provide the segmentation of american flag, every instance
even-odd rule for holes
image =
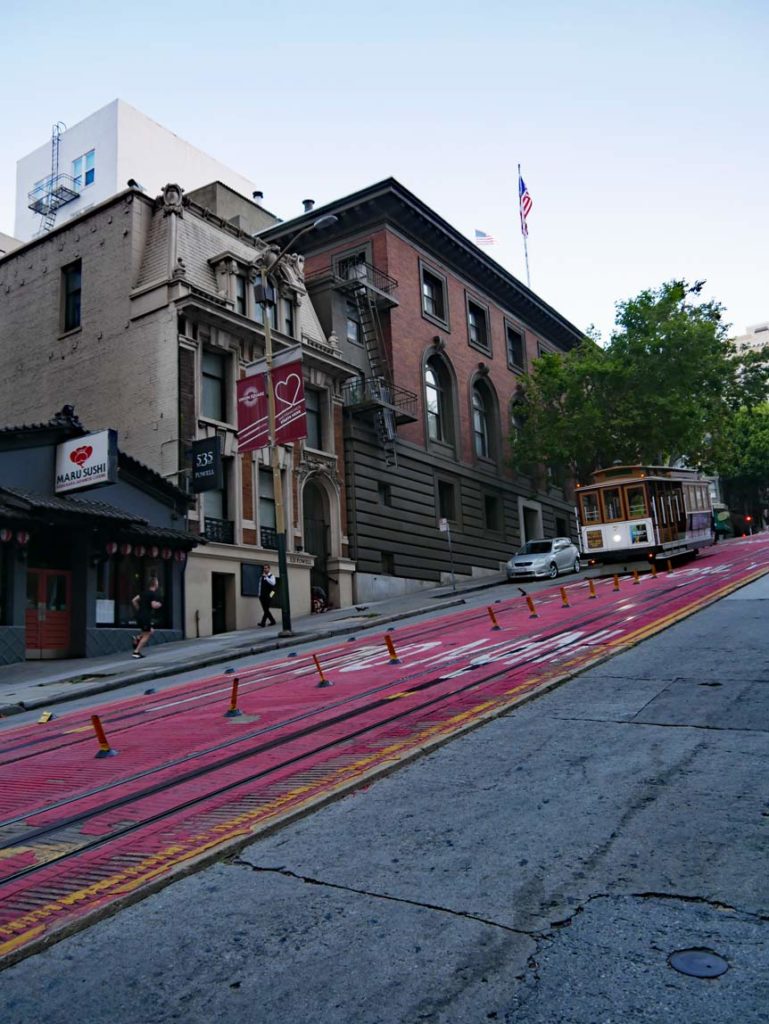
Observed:
[[[480,246],[485,245],[493,245],[497,243],[494,237],[482,231],[475,229],[475,243]]]
[[[528,237],[527,217],[532,205],[532,199],[520,173],[519,174],[519,199],[521,223],[522,232],[524,237]]]

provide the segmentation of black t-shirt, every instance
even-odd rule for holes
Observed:
[[[139,604],[137,612],[137,619],[144,621],[151,621],[153,613],[152,602],[159,602],[159,594],[157,590],[149,590],[149,589],[140,594],[139,600]]]

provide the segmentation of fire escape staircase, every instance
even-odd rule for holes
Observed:
[[[344,405],[354,410],[371,414],[387,468],[397,466],[397,427],[399,423],[413,422],[416,418],[416,395],[394,385],[392,369],[386,351],[380,313],[380,306],[388,308],[398,304],[393,295],[398,282],[371,265],[355,259],[355,261],[340,261],[335,272],[335,282],[355,306],[371,375],[365,379],[351,382],[344,389]]]

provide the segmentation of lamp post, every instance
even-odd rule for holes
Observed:
[[[272,331],[268,307],[275,304],[274,290],[268,284],[267,272],[275,269],[300,236],[314,229],[320,229],[333,225],[339,218],[331,214],[321,217],[295,234],[273,259],[272,253],[265,253],[260,268],[261,294],[259,298],[263,313],[263,324],[265,339],[265,354],[268,409],[268,425],[275,509],[279,577],[281,582],[280,593],[282,624],[280,636],[293,636],[291,617],[288,572],[287,568],[285,514],[279,452],[275,442],[276,430],[275,396],[272,375]]]

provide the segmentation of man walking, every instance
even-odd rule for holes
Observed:
[[[263,611],[263,616],[258,626],[265,627],[267,624],[272,625],[276,625],[276,621],[272,615],[270,609],[270,605],[271,599],[274,595],[274,590],[276,583],[275,576],[271,573],[271,569],[270,565],[263,565],[263,573],[260,581],[259,598]]]
[[[133,658],[143,658],[142,648],[146,645],[154,631],[152,613],[162,607],[162,603],[158,599],[159,580],[153,576],[149,582],[147,590],[136,596],[132,599],[132,604],[136,612],[136,619],[140,632],[133,640],[134,651],[132,655]]]

